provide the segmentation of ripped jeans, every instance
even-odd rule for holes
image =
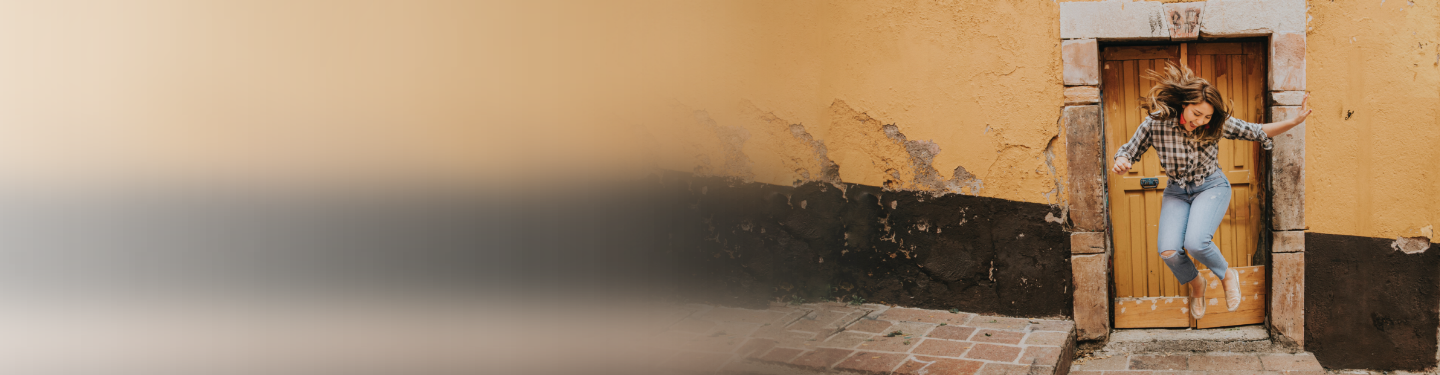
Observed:
[[[1162,199],[1158,228],[1158,247],[1161,257],[1181,284],[1186,284],[1198,276],[1198,270],[1187,254],[1208,267],[1220,279],[1224,279],[1228,264],[1212,239],[1228,208],[1232,193],[1230,184],[1222,171],[1217,171],[1197,186],[1184,186],[1167,183]],[[1175,250],[1171,257],[1164,257],[1164,251]]]

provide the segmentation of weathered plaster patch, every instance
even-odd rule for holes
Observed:
[[[717,161],[711,159],[712,150],[700,149],[694,155],[697,161],[694,172],[700,175],[711,175],[735,177],[747,181],[753,180],[753,175],[750,158],[743,152],[744,143],[751,137],[749,131],[743,127],[733,126],[723,126],[719,124],[704,110],[696,110],[692,112],[695,124],[699,124],[702,130],[709,133],[719,141],[719,155],[721,160]]]
[[[884,124],[865,113],[857,111],[841,100],[834,100],[830,107],[832,125],[827,139],[830,145],[834,147],[836,162],[847,167],[839,172],[843,181],[881,187],[887,190],[901,190],[914,174],[908,162],[910,155],[902,145],[885,136]]]
[[[940,152],[939,146],[931,140],[908,140],[906,136],[900,132],[898,126],[891,124],[887,124],[882,127],[886,137],[902,145],[908,154],[910,163],[913,173],[913,185],[926,190],[935,191],[942,190],[944,186],[937,172],[932,165],[935,155]]]
[[[1049,192],[1044,193],[1047,203],[1061,206],[1063,210],[1068,210],[1068,205],[1064,204],[1064,185],[1056,168],[1054,162],[1055,157],[1054,150],[1059,143],[1060,134],[1064,132],[1057,129],[1057,135],[1051,138],[1046,147],[1043,153],[1045,157],[1045,163],[1051,175],[1055,185],[1054,189]]]
[[[1430,248],[1430,237],[1398,237],[1391,245],[1392,249],[1403,252],[1407,254],[1415,254],[1422,253]]]
[[[822,141],[814,139],[801,124],[791,124],[789,128],[793,137],[798,139],[810,145],[814,156],[815,163],[819,165],[819,174],[813,179],[828,183],[838,186],[842,184],[839,178],[839,166],[830,159],[827,154],[828,152],[825,145]],[[809,173],[806,173],[806,179],[810,179]]]
[[[831,104],[832,126],[828,138],[837,151],[835,157],[838,164],[846,166],[840,173],[844,181],[879,186],[891,191],[926,191],[935,196],[951,193],[976,195],[984,186],[982,181],[962,167],[957,167],[950,179],[946,179],[931,165],[941,149],[933,140],[910,140],[897,124],[886,124],[864,112],[856,110],[840,99]]]
[[[946,181],[947,188],[954,192],[971,195],[978,195],[980,191],[984,188],[984,181],[972,174],[962,166],[957,166],[952,173],[952,178]]]
[[[812,137],[803,125],[779,117],[770,111],[761,109],[747,100],[740,103],[741,120],[754,135],[745,144],[745,153],[753,162],[754,181],[759,182],[796,186],[811,181],[825,182],[838,187],[840,183],[837,164],[828,157],[827,147],[823,142]]]

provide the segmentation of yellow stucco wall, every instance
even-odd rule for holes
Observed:
[[[952,191],[1028,202],[1063,203],[1066,174],[1060,112],[1059,4],[1047,0],[946,2],[912,1],[640,1],[384,2],[313,1],[205,3],[156,0],[120,4],[76,1],[0,3],[0,82],[0,108],[7,133],[0,140],[0,179],[8,184],[64,176],[146,179],[202,175],[242,180],[353,175],[378,180],[454,178],[510,182],[604,174],[602,166],[646,164],[786,185],[802,180],[840,181],[905,189]],[[1306,217],[1311,231],[1381,237],[1416,236],[1440,221],[1440,39],[1440,6],[1431,1],[1311,1],[1308,37],[1308,82],[1316,110],[1308,129]]]
[[[690,104],[687,109],[702,109],[721,126],[741,127],[749,137],[741,148],[749,162],[749,171],[730,171],[758,182],[788,185],[798,180],[820,180],[812,147],[801,147],[785,124],[799,124],[809,136],[825,145],[827,158],[839,166],[839,178],[845,182],[904,189],[955,192],[1030,202],[1061,203],[1065,168],[1064,142],[1059,123],[1063,88],[1060,78],[1058,22],[1058,5],[1050,1],[961,2],[895,1],[827,2],[796,1],[792,2],[728,2],[728,11],[739,14],[727,28],[737,42],[737,66],[744,67],[730,96],[718,96],[708,104]],[[724,147],[686,147],[690,150],[710,150],[705,159],[715,164],[726,156],[713,154]],[[915,163],[916,148],[929,162]],[[686,13],[679,16],[709,18],[701,13]],[[695,160],[682,152],[673,158]],[[694,166],[672,165],[676,169],[688,170]],[[895,126],[887,136],[885,125]]]
[[[1434,239],[1433,228],[1440,223],[1440,5],[1433,1],[1311,1],[1309,29],[1307,33],[1307,88],[1312,92],[1313,113],[1307,121],[1306,188],[1306,219],[1310,231],[1327,233],[1388,238],[1425,235]]]

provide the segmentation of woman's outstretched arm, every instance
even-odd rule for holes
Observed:
[[[1301,105],[1300,113],[1289,119],[1273,123],[1263,124],[1262,128],[1268,137],[1274,137],[1287,131],[1303,122],[1312,111],[1308,104],[1309,93],[1306,93]]]
[[[1114,160],[1112,171],[1118,174],[1125,174],[1132,166],[1132,161],[1139,159],[1142,154],[1150,147],[1150,139],[1148,129],[1152,122],[1151,118],[1147,116],[1137,128],[1130,141],[1118,148]]]

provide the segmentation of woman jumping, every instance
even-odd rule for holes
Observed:
[[[1270,138],[1285,132],[1304,121],[1311,111],[1306,93],[1299,114],[1287,120],[1260,125],[1232,117],[1219,91],[1206,80],[1196,77],[1190,69],[1167,64],[1164,74],[1150,70],[1146,77],[1158,81],[1140,106],[1150,114],[1139,126],[1130,141],[1119,148],[1115,155],[1113,172],[1123,175],[1146,150],[1154,146],[1168,180],[1163,194],[1157,239],[1160,256],[1181,284],[1190,286],[1190,315],[1199,320],[1205,313],[1205,281],[1186,253],[1207,266],[1224,284],[1228,311],[1235,311],[1241,302],[1239,273],[1231,269],[1212,239],[1230,203],[1231,187],[1218,163],[1218,141],[1220,137],[1261,142],[1265,150],[1273,148]]]

